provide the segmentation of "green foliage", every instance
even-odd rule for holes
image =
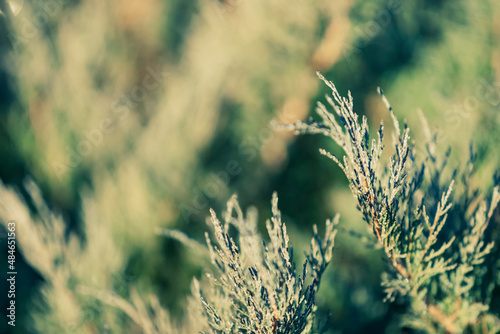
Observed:
[[[389,300],[394,301],[397,296],[405,297],[411,303],[411,313],[406,318],[406,323],[412,327],[434,333],[461,333],[467,328],[479,327],[484,331],[494,333],[500,329],[500,319],[488,312],[493,282],[482,282],[486,272],[485,260],[494,247],[494,241],[487,241],[485,232],[500,199],[498,187],[493,189],[490,201],[479,195],[479,191],[468,193],[474,155],[472,154],[466,170],[460,173],[456,170],[451,174],[462,182],[461,193],[452,195],[455,180],[443,182],[441,178],[447,164],[448,152],[440,166],[435,155],[435,137],[430,139],[427,144],[428,157],[419,164],[416,160],[415,144],[409,142],[409,128],[405,122],[403,131],[390,105],[380,89],[379,93],[389,110],[395,129],[393,144],[394,153],[380,171],[379,162],[383,149],[383,123],[380,124],[376,139],[370,140],[368,121],[364,116],[360,124],[357,114],[353,111],[353,102],[350,92],[348,98],[341,97],[334,84],[317,75],[331,88],[333,99],[327,95],[326,99],[340,120],[340,124],[322,103],[318,103],[317,112],[324,122],[299,122],[283,127],[294,130],[298,133],[321,134],[332,138],[346,153],[342,161],[325,150],[319,151],[338,164],[348,178],[352,192],[358,201],[358,207],[388,259],[391,267],[382,282]],[[424,176],[427,167],[430,184],[425,183]],[[449,183],[446,187],[441,183]]]
[[[429,134],[425,147],[426,157],[418,161],[415,143],[410,142],[410,130],[406,122],[402,128],[383,93],[379,92],[390,113],[395,131],[391,155],[387,162],[384,158],[384,126],[382,121],[375,138],[371,138],[367,117],[361,119],[353,110],[353,99],[341,97],[333,83],[318,75],[332,89],[333,95],[325,97],[336,114],[331,114],[321,102],[316,110],[323,121],[280,126],[301,133],[322,134],[334,140],[346,152],[342,160],[322,148],[320,152],[338,164],[348,179],[359,209],[377,244],[384,252],[389,265],[381,283],[386,293],[385,301],[406,303],[408,307],[402,324],[427,333],[455,333],[470,332],[495,333],[500,330],[500,319],[491,308],[493,290],[498,285],[497,261],[493,256],[497,249],[489,226],[500,199],[499,186],[492,188],[490,195],[485,195],[473,186],[473,165],[476,157],[471,148],[469,159],[464,167],[449,171],[448,165],[449,151],[439,159],[436,141],[423,117],[424,132]],[[118,321],[116,310],[121,310],[135,325],[133,332],[226,334],[237,333],[286,334],[319,333],[316,298],[325,269],[332,259],[334,243],[339,216],[326,222],[325,237],[321,238],[315,225],[309,251],[301,270],[296,269],[286,224],[282,220],[276,192],[272,200],[272,217],[265,222],[269,241],[265,241],[258,232],[257,209],[250,209],[244,214],[235,196],[228,201],[224,221],[220,221],[212,209],[209,221],[215,230],[213,238],[206,232],[206,247],[179,231],[158,229],[159,233],[180,241],[200,254],[209,255],[212,266],[205,266],[207,280],[192,280],[192,294],[185,319],[172,323],[168,313],[154,294],[131,288],[128,295],[109,290],[107,277],[101,287],[95,285],[84,270],[68,263],[73,259],[91,263],[98,262],[95,256],[114,249],[112,238],[102,226],[97,233],[97,221],[89,201],[86,208],[88,248],[81,247],[76,239],[65,241],[62,221],[46,207],[36,186],[30,182],[26,188],[37,210],[32,214],[20,196],[11,190],[0,188],[2,197],[10,204],[0,209],[0,217],[12,217],[19,223],[20,246],[28,260],[48,282],[47,295],[51,309],[60,313],[60,318],[49,326],[40,321],[39,328],[58,328],[62,333],[80,328],[82,332],[93,332],[92,326],[120,331],[127,322]],[[90,298],[112,307],[93,319],[93,325],[82,320],[83,304]],[[103,262],[99,273],[109,277],[115,269]],[[57,262],[67,263],[63,268]]]
[[[229,202],[224,225],[211,210],[211,221],[214,227],[217,245],[213,247],[207,233],[207,242],[213,264],[217,269],[215,274],[209,276],[211,283],[207,291],[198,292],[204,307],[203,313],[207,321],[207,326],[203,329],[203,333],[310,333],[315,309],[315,298],[323,273],[331,259],[336,231],[334,227],[338,222],[338,216],[332,221],[328,220],[326,224],[326,234],[324,239],[320,239],[316,226],[311,242],[311,250],[299,273],[296,270],[293,257],[293,249],[290,244],[285,223],[281,219],[281,213],[278,209],[278,198],[275,192],[272,202],[272,218],[265,223],[270,240],[267,244],[257,232],[257,214],[255,210],[249,210],[246,219],[234,196]],[[236,229],[238,236],[238,246],[229,234],[230,225]],[[311,275],[307,273],[307,261],[311,269]],[[307,285],[308,275],[313,279]]]
[[[214,229],[213,239],[206,232],[206,247],[179,231],[159,229],[160,233],[180,241],[201,254],[209,255],[212,266],[205,266],[207,280],[193,280],[192,293],[185,319],[171,323],[169,314],[160,304],[159,298],[149,291],[138,291],[134,286],[128,294],[111,291],[110,277],[120,264],[103,262],[99,254],[117,253],[111,235],[107,229],[99,225],[89,200],[84,207],[88,247],[82,247],[76,238],[65,240],[62,220],[48,210],[36,185],[28,183],[26,189],[35,207],[33,214],[19,194],[2,187],[0,194],[7,204],[1,207],[0,214],[4,223],[13,218],[18,223],[20,247],[28,261],[47,281],[46,298],[53,314],[51,323],[45,323],[37,316],[38,328],[68,332],[76,331],[90,333],[107,327],[118,333],[131,321],[134,325],[132,332],[228,334],[238,333],[287,334],[319,333],[316,297],[325,269],[332,259],[334,243],[339,216],[326,222],[325,237],[321,238],[315,225],[309,251],[301,270],[296,269],[286,224],[282,220],[276,192],[272,200],[272,216],[265,224],[270,241],[265,241],[258,232],[257,209],[250,209],[244,214],[235,196],[229,200],[223,223],[211,209],[210,222]],[[384,94],[378,90],[389,111],[395,131],[391,156],[386,160],[384,156],[384,126],[382,121],[373,139],[366,116],[361,121],[353,109],[353,99],[340,96],[334,84],[319,76],[332,89],[333,95],[325,98],[336,114],[331,114],[321,102],[316,110],[323,121],[280,126],[300,133],[321,134],[333,139],[345,152],[343,160],[321,148],[321,153],[338,164],[348,179],[359,209],[377,244],[384,252],[389,265],[381,283],[386,293],[385,301],[406,303],[408,307],[402,324],[427,333],[457,333],[468,332],[497,333],[500,329],[500,319],[491,307],[493,291],[498,283],[496,248],[490,224],[500,199],[499,186],[493,187],[487,196],[473,186],[473,165],[476,157],[471,147],[469,159],[464,167],[453,170],[448,169],[449,150],[440,159],[436,142],[423,117],[424,132],[429,134],[425,147],[425,157],[418,161],[415,143],[410,142],[410,130],[406,122],[402,128]],[[90,299],[109,306],[89,323],[82,318],[86,311],[84,305]],[[86,271],[72,263],[72,259],[84,263],[100,263],[101,286],[96,284]],[[121,310],[130,320],[119,320],[116,310]]]
[[[1,321],[0,332],[29,333],[198,333],[205,310],[199,298],[191,298],[191,308],[182,307],[192,276],[209,269],[220,280],[220,269],[210,267],[208,256],[207,247],[198,243],[209,207],[219,209],[236,190],[241,203],[251,203],[262,211],[271,188],[280,190],[280,208],[288,214],[287,227],[296,249],[306,248],[308,224],[340,210],[345,223],[336,238],[334,268],[323,276],[317,315],[331,311],[329,333],[395,332],[400,314],[404,312],[407,324],[425,331],[460,330],[473,323],[474,330],[494,332],[500,310],[497,239],[500,216],[489,203],[491,170],[500,167],[495,143],[500,142],[498,103],[498,22],[500,2],[464,0],[424,1],[349,0],[331,1],[238,0],[114,2],[90,1],[25,1],[19,15],[10,15],[9,0],[0,5],[1,49],[0,177],[6,188],[0,186],[0,219],[17,221],[22,280],[18,280],[18,323],[14,329]],[[414,108],[421,107],[427,118],[441,130],[424,145],[407,142],[409,156],[403,165],[395,165],[393,178],[385,154],[393,154],[391,145],[383,151],[374,130],[376,153],[368,145],[352,155],[371,162],[367,173],[376,175],[373,198],[359,202],[370,223],[367,233],[348,190],[338,185],[342,169],[334,168],[310,146],[324,147],[340,156],[336,144],[316,144],[317,137],[296,139],[288,133],[273,133],[267,123],[273,117],[283,123],[304,119],[320,87],[311,68],[325,72],[341,90],[348,86],[356,100],[356,112],[368,115],[366,126],[380,115],[374,87],[380,84],[410,125],[418,121]],[[344,231],[370,238],[388,253],[388,272],[380,286],[381,253],[363,245]],[[453,175],[454,158],[468,158],[460,147],[473,137],[476,154]],[[379,243],[371,209],[385,209],[384,196],[396,196],[386,217],[375,212],[383,241]],[[206,301],[217,307],[208,279],[199,282]],[[153,231],[158,227],[176,229],[166,233],[191,247],[183,247],[171,239],[159,238]],[[40,192],[22,188],[25,177],[33,178]],[[454,178],[453,188],[439,214],[437,209]],[[451,157],[441,155],[444,144],[454,147]],[[354,189],[357,199],[365,193],[362,182]],[[424,127],[412,126],[411,136],[416,139]],[[412,285],[402,273],[408,269],[414,275]],[[383,288],[392,302],[383,304]],[[239,235],[230,223],[230,236]],[[402,186],[396,184],[400,168]]]

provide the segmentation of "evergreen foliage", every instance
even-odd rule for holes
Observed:
[[[176,230],[158,230],[163,234],[178,240],[202,254],[209,255],[211,265],[205,266],[206,280],[194,280],[185,318],[174,323],[153,292],[132,288],[126,293],[111,290],[107,283],[119,265],[115,259],[119,256],[109,230],[99,224],[90,199],[85,202],[87,246],[73,236],[68,239],[61,217],[52,213],[34,183],[27,182],[26,196],[0,185],[0,195],[5,203],[0,206],[0,220],[7,225],[8,218],[17,221],[19,234],[19,246],[28,262],[42,275],[47,284],[44,294],[51,312],[59,317],[47,323],[41,313],[36,315],[36,326],[48,332],[71,333],[94,333],[110,327],[113,332],[123,332],[124,322],[115,311],[121,310],[134,325],[126,332],[154,334],[202,333],[207,334],[290,334],[323,333],[318,324],[316,297],[325,269],[332,260],[338,215],[326,222],[325,236],[321,238],[315,225],[307,259],[298,271],[295,266],[293,250],[278,204],[277,193],[272,197],[272,217],[265,223],[269,240],[265,240],[259,233],[257,211],[252,208],[244,214],[235,196],[229,200],[223,222],[211,209],[209,221],[214,230],[213,237],[206,233],[207,247]],[[386,160],[384,154],[384,124],[380,124],[373,139],[366,116],[361,119],[354,111],[352,96],[342,97],[333,84],[318,75],[333,90],[326,100],[335,113],[330,113],[325,105],[318,103],[317,111],[323,122],[299,122],[279,127],[307,134],[321,134],[329,137],[343,149],[345,156],[341,159],[321,148],[320,152],[338,164],[348,179],[359,210],[368,226],[374,241],[384,252],[388,265],[381,282],[386,292],[386,301],[405,303],[408,307],[403,324],[423,333],[497,333],[500,329],[500,319],[491,307],[493,292],[499,282],[497,252],[492,224],[500,198],[499,187],[495,186],[487,193],[475,188],[473,184],[475,155],[472,148],[466,165],[456,169],[448,168],[450,151],[439,157],[436,141],[423,117],[423,128],[428,135],[424,158],[417,157],[416,143],[410,141],[410,129],[405,122],[402,127],[383,93],[379,90],[383,102],[387,105],[394,128],[392,155]],[[103,312],[89,322],[84,320],[85,304],[89,299],[106,305]],[[101,276],[97,284],[83,269],[97,264]],[[78,267],[75,259],[87,266]],[[493,184],[497,185],[498,177],[494,177]]]
[[[494,187],[490,196],[482,196],[478,190],[470,190],[470,184],[474,155],[471,148],[470,160],[464,170],[454,170],[449,177],[446,172],[449,150],[441,161],[436,155],[436,137],[430,138],[426,144],[427,157],[421,163],[416,160],[415,144],[410,142],[410,130],[406,122],[402,129],[391,107],[380,88],[379,92],[390,113],[395,130],[393,141],[394,153],[386,163],[379,167],[383,148],[384,126],[382,121],[376,137],[370,140],[368,121],[365,115],[359,123],[359,117],[353,110],[353,99],[349,92],[348,98],[340,96],[334,84],[318,73],[319,77],[332,89],[332,97],[326,96],[327,102],[335,112],[334,116],[320,101],[316,110],[323,122],[298,122],[282,127],[291,129],[300,134],[320,134],[331,137],[346,153],[342,160],[323,149],[319,151],[338,164],[348,179],[359,210],[375,236],[377,242],[385,251],[390,267],[382,282],[387,294],[386,300],[394,301],[397,296],[406,298],[411,303],[411,313],[406,318],[406,323],[412,327],[432,333],[460,333],[469,328],[477,327],[487,332],[496,333],[500,328],[500,320],[489,311],[488,305],[495,282],[494,275],[489,274],[489,281],[485,280],[488,269],[486,260],[495,245],[485,232],[500,199],[498,186]],[[454,192],[456,178],[460,183],[459,191]],[[426,132],[430,133],[424,118],[423,122]],[[425,181],[426,169],[428,177]]]
[[[229,201],[224,223],[220,222],[213,210],[210,221],[214,225],[216,245],[213,246],[207,233],[207,242],[213,264],[217,269],[215,275],[208,275],[211,283],[207,291],[200,291],[199,295],[204,308],[203,313],[207,320],[207,325],[204,333],[273,333],[288,334],[311,333],[313,316],[315,309],[315,297],[323,274],[331,259],[336,231],[334,227],[338,222],[338,215],[333,221],[327,220],[325,237],[321,240],[315,225],[309,253],[300,271],[296,270],[293,257],[293,249],[290,244],[285,223],[281,220],[281,213],[278,208],[278,198],[275,192],[272,202],[272,218],[265,223],[270,240],[266,243],[257,232],[257,213],[253,210],[249,210],[245,218],[235,196]],[[230,226],[234,227],[238,234],[238,244],[229,235]],[[308,262],[311,270],[308,274]],[[307,283],[309,277],[311,282]]]

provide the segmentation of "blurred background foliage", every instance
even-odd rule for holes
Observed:
[[[498,151],[500,115],[500,4],[493,0],[378,0],[296,1],[272,0],[186,0],[100,1],[93,0],[2,1],[0,21],[0,179],[7,185],[16,187],[29,199],[23,185],[28,178],[36,183],[50,209],[61,213],[67,236],[74,235],[98,253],[74,264],[73,280],[113,290],[126,297],[129,286],[156,294],[174,318],[182,315],[192,276],[202,276],[204,262],[196,253],[177,242],[154,234],[157,227],[175,228],[202,242],[210,206],[220,212],[232,193],[237,193],[243,207],[255,204],[262,216],[268,216],[271,191],[277,190],[295,248],[300,250],[307,246],[311,225],[341,212],[341,224],[332,266],[321,289],[319,300],[329,333],[396,332],[405,305],[383,303],[379,277],[385,266],[381,253],[362,241],[369,234],[339,168],[317,153],[320,146],[339,152],[325,137],[299,137],[273,130],[270,121],[287,122],[309,118],[316,101],[327,92],[314,75],[318,70],[335,83],[342,94],[351,89],[357,113],[368,115],[374,128],[387,114],[375,91],[381,85],[399,117],[407,119],[418,146],[423,135],[417,110],[421,109],[432,127],[438,127],[438,142],[442,152],[452,145],[452,161],[459,162],[472,140],[479,156],[477,184],[486,188],[500,163]],[[38,333],[53,316],[42,300],[43,276],[28,259],[19,264],[17,333]],[[90,303],[80,306],[98,314],[104,306]],[[0,332],[11,330],[2,320]],[[120,314],[113,321],[125,321]]]

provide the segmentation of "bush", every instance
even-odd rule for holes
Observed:
[[[332,138],[346,154],[342,160],[323,149],[319,151],[338,164],[348,179],[359,209],[373,236],[373,242],[384,251],[388,263],[387,270],[382,279],[387,301],[408,304],[403,324],[416,330],[431,333],[453,333],[470,332],[495,333],[500,330],[500,321],[492,307],[492,294],[498,283],[495,237],[497,226],[490,226],[490,220],[499,218],[495,211],[500,199],[498,186],[492,187],[487,195],[473,187],[473,150],[465,165],[451,171],[448,166],[449,149],[441,159],[437,156],[436,137],[430,136],[425,144],[425,158],[417,160],[416,144],[410,141],[410,130],[405,122],[402,128],[381,89],[380,94],[390,113],[395,131],[391,156],[386,160],[384,156],[384,126],[381,122],[375,138],[371,138],[367,117],[361,119],[353,110],[352,96],[341,97],[334,84],[319,76],[332,89],[332,96],[325,97],[336,114],[331,113],[319,102],[317,111],[323,122],[310,121],[277,126],[297,133],[320,134]],[[159,232],[184,242],[202,254],[209,254],[212,265],[206,267],[208,281],[193,281],[187,316],[174,325],[154,294],[132,290],[128,295],[107,291],[104,283],[96,289],[86,275],[71,264],[71,258],[95,264],[96,256],[112,248],[112,238],[102,230],[97,234],[97,220],[88,215],[88,234],[94,230],[91,247],[81,247],[76,240],[66,241],[60,217],[53,215],[43,203],[37,189],[30,183],[29,191],[36,207],[36,219],[30,216],[28,207],[10,190],[2,189],[2,196],[8,204],[0,207],[0,216],[6,224],[15,214],[20,232],[19,244],[28,261],[45,278],[48,288],[44,291],[48,304],[56,313],[66,309],[65,316],[50,323],[38,318],[38,327],[49,331],[90,333],[106,328],[119,332],[126,328],[110,308],[92,321],[92,326],[82,320],[82,300],[98,300],[125,312],[134,324],[128,331],[150,333],[267,333],[272,334],[319,333],[323,331],[318,324],[316,297],[323,273],[331,260],[339,216],[327,221],[324,239],[319,237],[318,229],[314,226],[309,255],[301,270],[296,270],[286,225],[282,222],[276,193],[272,200],[272,218],[266,222],[269,241],[264,241],[258,232],[256,209],[249,209],[245,217],[235,197],[229,201],[223,224],[212,210],[210,220],[214,228],[215,246],[207,233],[205,247],[178,231],[163,230]],[[102,263],[105,283],[115,269]],[[36,260],[40,253],[44,255],[43,261]],[[425,132],[430,132],[423,118]],[[64,269],[56,263],[67,263]]]

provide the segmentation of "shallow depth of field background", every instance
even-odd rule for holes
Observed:
[[[500,117],[500,4],[493,0],[392,0],[384,1],[346,0],[202,0],[82,1],[0,1],[0,179],[7,185],[20,188],[28,178],[37,183],[50,209],[62,214],[69,230],[87,242],[90,237],[108,243],[98,232],[87,234],[85,221],[96,218],[117,247],[119,257],[102,246],[94,261],[103,261],[113,266],[104,283],[98,263],[82,263],[82,278],[87,285],[109,288],[126,297],[130,287],[155,293],[175,318],[181,319],[192,276],[202,277],[205,259],[179,242],[155,234],[156,227],[178,229],[203,243],[209,207],[221,212],[230,196],[237,193],[243,207],[255,205],[263,221],[269,215],[271,194],[276,190],[299,261],[308,243],[312,224],[320,224],[340,211],[341,220],[334,258],[318,297],[329,333],[395,332],[405,305],[384,303],[379,278],[385,266],[381,253],[362,239],[369,234],[339,168],[317,152],[321,146],[339,154],[336,145],[322,137],[296,137],[291,133],[277,132],[269,125],[272,120],[283,123],[315,117],[313,107],[328,91],[314,73],[319,70],[345,94],[352,92],[356,112],[367,115],[374,130],[388,115],[375,90],[382,86],[398,117],[407,119],[418,148],[423,149],[424,134],[417,109],[421,109],[432,128],[438,128],[438,144],[443,154],[452,145],[452,164],[456,164],[468,151],[471,138],[479,156],[477,184],[489,185],[491,172],[499,167]],[[38,274],[18,257],[17,333],[37,333],[31,326],[34,316],[49,321],[40,289],[45,284]],[[91,322],[107,306],[90,302],[86,307]],[[1,269],[1,309],[4,310],[5,270]],[[3,229],[0,238],[0,254],[7,254]],[[2,319],[0,333],[11,331]],[[7,260],[1,255],[2,269]]]

